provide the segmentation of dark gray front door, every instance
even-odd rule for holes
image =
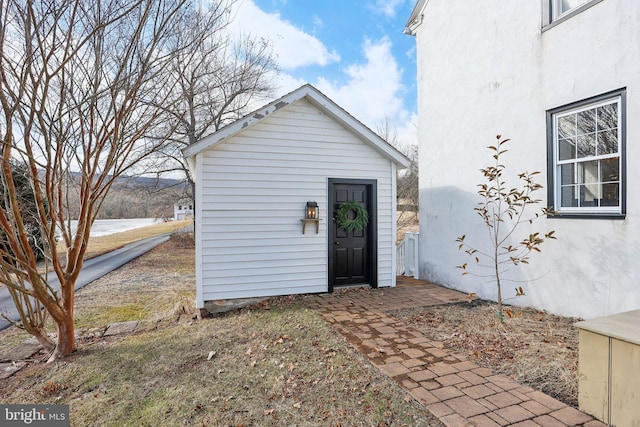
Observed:
[[[335,287],[350,285],[366,284],[376,287],[377,283],[376,245],[375,232],[376,228],[375,195],[375,181],[365,180],[349,180],[329,179],[329,207],[332,213],[329,234],[329,292]],[[340,205],[346,202],[356,202],[366,209],[369,215],[369,223],[364,229],[350,232],[338,227],[335,217]],[[355,212],[350,212],[351,216]]]

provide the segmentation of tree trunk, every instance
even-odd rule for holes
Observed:
[[[42,307],[40,301],[22,292],[17,289],[7,285],[7,288],[13,300],[22,323],[21,327],[19,324],[5,317],[6,320],[19,327],[32,336],[48,351],[52,350],[56,347],[54,342],[45,331],[44,327],[46,319],[46,312]]]
[[[49,351],[53,350],[56,346],[52,339],[49,336],[42,328],[29,329],[27,332],[31,335],[37,340],[40,345],[42,345],[45,350]]]
[[[498,316],[500,323],[504,323],[503,311],[503,307],[501,291],[501,286],[498,279],[497,291],[498,309]]]
[[[63,358],[76,350],[74,319],[75,283],[83,264],[82,258],[80,258],[74,271],[75,274],[60,281],[61,295],[60,306],[61,304],[60,316],[53,316],[57,327],[57,343],[56,348],[48,362],[58,359]],[[88,230],[84,239],[88,239]],[[68,256],[68,262],[71,257]]]
[[[50,358],[49,362],[62,358],[69,355],[76,350],[76,345],[74,327],[74,315],[69,315],[57,322],[57,344],[54,352]]]
[[[504,323],[503,310],[503,306],[501,288],[501,284],[499,267],[498,252],[498,244],[497,241],[494,245],[494,260],[495,276],[497,287],[498,316],[500,323]]]
[[[193,213],[194,225],[195,227],[196,211],[196,186],[195,181],[191,179],[189,175],[187,173],[187,178],[190,186],[191,188],[191,194]]]

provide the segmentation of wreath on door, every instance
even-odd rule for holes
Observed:
[[[346,202],[341,204],[337,211],[336,220],[338,226],[348,232],[361,231],[368,223],[369,217],[367,211],[362,206],[355,202]],[[354,218],[349,220],[349,212],[354,210]]]

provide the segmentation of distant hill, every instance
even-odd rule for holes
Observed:
[[[115,185],[135,187],[159,188],[163,189],[170,188],[187,188],[187,181],[183,179],[175,179],[156,177],[122,177],[117,179]]]
[[[121,177],[116,180],[99,211],[97,219],[138,218],[173,218],[173,205],[179,200],[186,197],[189,187],[186,180],[152,177]],[[76,217],[79,210],[78,198],[71,196],[71,209],[72,217]]]

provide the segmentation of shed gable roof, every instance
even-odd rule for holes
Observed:
[[[191,158],[202,152],[215,146],[223,141],[264,120],[272,113],[300,100],[305,99],[317,108],[339,123],[365,143],[384,157],[403,168],[409,166],[409,160],[400,152],[366,126],[356,119],[311,85],[307,84],[274,101],[267,105],[232,123],[182,150],[183,155],[187,158]]]

